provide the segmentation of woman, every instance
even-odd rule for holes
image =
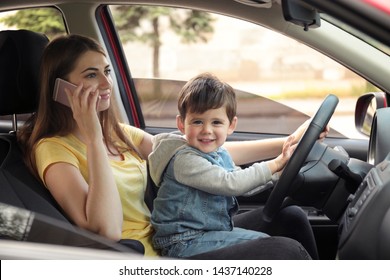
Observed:
[[[145,255],[152,256],[159,254],[153,249],[151,239],[154,232],[150,222],[150,212],[144,202],[144,194],[146,186],[146,160],[152,149],[152,136],[137,128],[120,123],[115,113],[115,108],[111,102],[112,84],[110,69],[104,50],[95,40],[78,35],[69,35],[54,39],[46,48],[42,59],[41,76],[41,88],[38,112],[29,120],[21,131],[19,137],[29,167],[39,177],[68,216],[77,225],[113,240],[134,239],[141,241],[145,248]],[[237,164],[248,163],[279,154],[285,138],[269,140],[227,143],[226,147]],[[307,258],[305,251],[298,242],[291,239],[272,237],[262,246],[274,248],[276,243],[282,245],[283,253],[256,253],[250,258]],[[61,78],[78,86],[74,91],[66,90],[70,108],[53,100],[53,91],[56,78]],[[201,258],[242,258],[234,252],[254,250],[254,244],[248,244],[229,252],[218,252],[214,255],[201,256]],[[311,244],[315,242],[305,214],[298,211],[299,220],[304,224],[303,232],[309,232]],[[238,223],[254,226],[254,219],[258,220],[259,216],[251,218],[239,217]],[[307,126],[305,123],[294,134],[295,139],[299,139]]]

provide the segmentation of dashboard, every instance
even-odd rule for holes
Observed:
[[[390,120],[390,108],[378,109],[374,118],[371,132],[369,152],[368,157],[375,165],[366,176],[355,193],[350,195],[348,206],[340,222],[339,232],[340,236],[338,254],[338,259],[390,259],[390,152],[390,132],[387,126]]]

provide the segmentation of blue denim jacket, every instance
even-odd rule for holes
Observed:
[[[215,195],[187,186],[176,181],[174,174],[174,162],[177,155],[190,152],[195,153],[206,159],[213,164],[220,166],[231,172],[235,167],[233,162],[230,156],[225,149],[221,148],[218,151],[206,154],[188,146],[184,146],[174,155],[167,166],[162,179],[157,198],[154,201],[154,210],[152,214],[151,221],[156,233],[153,238],[154,247],[162,249],[180,241],[192,239],[205,231],[231,231],[233,228],[232,216],[238,211],[238,205],[235,196],[227,196]]]

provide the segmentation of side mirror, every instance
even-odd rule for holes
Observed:
[[[382,108],[387,107],[387,103],[386,96],[384,92],[371,92],[363,95],[359,97],[356,104],[355,113],[355,126],[358,131],[364,135],[369,136],[371,131],[372,123],[376,110]]]

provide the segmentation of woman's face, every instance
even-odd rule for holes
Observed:
[[[98,106],[97,111],[103,111],[108,109],[110,105],[110,97],[112,89],[112,80],[110,74],[111,70],[110,66],[107,61],[106,57],[102,54],[98,52],[92,51],[88,51],[81,56],[76,63],[74,70],[68,75],[68,81],[79,86],[82,82],[84,88],[92,87],[93,92],[97,90],[99,91],[100,101]]]

